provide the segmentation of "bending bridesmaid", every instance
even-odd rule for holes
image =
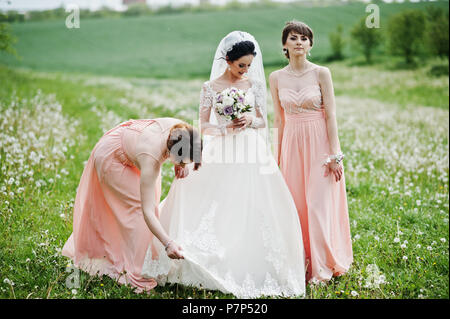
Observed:
[[[156,119],[131,120],[121,124],[107,132],[99,141],[94,148],[83,172],[76,196],[73,217],[73,232],[63,248],[62,254],[72,259],[77,267],[91,274],[108,275],[122,284],[130,284],[136,288],[136,292],[148,291],[156,286],[156,280],[143,278],[141,272],[146,252],[155,235],[165,247],[168,257],[177,259],[183,258],[181,248],[169,238],[159,221],[158,207],[161,193],[161,166],[167,159],[175,164],[175,172],[178,179],[187,176],[188,170],[185,164],[195,161],[194,171],[200,166],[202,145],[200,136],[190,125],[174,118],[158,118]]]
[[[287,22],[282,34],[283,51],[290,62],[287,66],[270,74],[269,78],[275,113],[274,127],[278,129],[278,141],[277,158],[280,168],[295,201],[301,224],[305,251],[306,273],[306,280],[310,282],[329,280],[333,276],[338,276],[347,272],[353,260],[344,174],[342,162],[343,156],[339,144],[334,93],[333,86],[329,69],[309,62],[306,57],[313,45],[313,33],[310,27],[300,21]]]

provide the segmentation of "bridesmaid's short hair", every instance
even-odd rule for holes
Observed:
[[[169,151],[176,159],[176,163],[181,163],[187,159],[195,163],[194,166],[194,170],[197,170],[201,165],[202,152],[203,146],[203,142],[200,135],[197,130],[190,125],[186,123],[180,123],[175,125],[171,129],[167,142],[167,146]]]
[[[313,32],[311,28],[306,24],[300,21],[294,20],[286,22],[285,26],[282,32],[282,42],[283,46],[285,44],[290,33],[292,32],[307,36],[309,38],[311,47],[313,44]],[[289,52],[285,52],[285,56],[289,59]]]
[[[239,59],[240,58],[247,55],[251,55],[256,56],[255,46],[253,42],[251,41],[242,41],[233,45],[232,49],[231,50],[227,52],[226,56],[228,61],[232,62]]]

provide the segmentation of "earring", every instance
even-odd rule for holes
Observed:
[[[311,56],[310,50],[311,51],[310,49],[308,52],[308,56]]]
[[[287,53],[287,49],[285,48],[284,48],[281,50],[285,53]]]

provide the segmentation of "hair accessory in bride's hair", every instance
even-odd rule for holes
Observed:
[[[259,109],[264,119],[264,123],[267,123],[267,109],[266,98],[267,94],[266,81],[261,50],[257,41],[249,32],[235,30],[231,32],[222,38],[215,52],[209,80],[212,81],[220,77],[226,70],[228,66],[228,62],[226,58],[229,52],[233,52],[233,46],[241,42],[245,45],[238,49],[239,53],[241,49],[249,54],[253,54],[254,58],[247,74],[249,80],[252,84],[252,91],[255,97],[255,104]],[[257,133],[261,133],[268,146],[268,149],[270,149],[268,126],[266,125]],[[213,112],[209,122],[212,124],[218,124],[217,118]],[[253,47],[244,43],[248,41],[252,43]],[[205,137],[207,142],[209,140]]]
[[[222,58],[226,59],[227,53],[232,50],[233,46],[238,43],[243,41],[250,40],[246,36],[244,32],[240,31],[235,31],[227,36],[224,40],[224,46],[222,52]]]

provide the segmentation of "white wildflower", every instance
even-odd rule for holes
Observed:
[[[15,284],[14,282],[7,278],[5,278],[3,282],[12,286],[16,285]]]

